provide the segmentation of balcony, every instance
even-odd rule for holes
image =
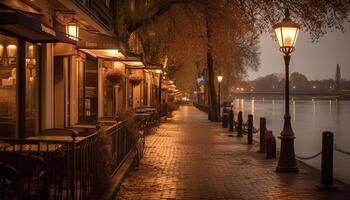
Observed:
[[[113,30],[114,19],[113,18],[115,15],[115,11],[113,1],[103,0],[104,1],[98,0],[72,0],[75,2],[79,4],[84,10],[88,12],[92,15],[102,24],[109,30]]]

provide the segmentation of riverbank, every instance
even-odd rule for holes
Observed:
[[[316,96],[310,95],[293,95],[293,93],[290,97],[291,100],[322,100],[326,101],[333,100],[350,101],[350,95],[345,95],[341,96],[337,95],[332,96],[326,95],[325,96],[319,95],[314,95]],[[232,101],[236,99],[241,99],[243,98],[249,100],[253,99],[258,100],[284,100],[284,95],[269,95],[265,96],[255,95],[245,95],[241,96],[231,97]]]
[[[296,136],[295,143],[295,151],[298,156],[305,157],[309,157],[321,151],[322,131],[330,131],[334,132],[335,144],[340,148],[346,151],[350,151],[350,134],[347,133],[350,128],[348,121],[350,114],[350,101],[332,100],[294,100],[290,102],[290,109],[292,120],[292,127]],[[267,128],[272,131],[275,136],[279,135],[283,127],[284,105],[284,100],[276,99],[264,100],[248,99],[237,99],[232,103],[234,104],[235,116],[237,118],[237,111],[243,111],[243,118],[246,122],[248,114],[254,114],[254,126],[259,127],[259,121],[260,117],[265,117],[267,121]],[[334,151],[334,176],[345,183],[350,184],[350,171],[348,170],[350,166],[350,156],[336,151]],[[320,170],[321,157],[319,155],[318,157],[304,161],[309,165]],[[278,148],[281,142],[277,141],[277,146]]]

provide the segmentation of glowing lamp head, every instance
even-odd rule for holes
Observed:
[[[66,28],[66,32],[69,38],[70,38],[77,41],[79,36],[79,27],[77,23],[71,23],[67,24]]]
[[[290,14],[288,8],[285,13],[285,17],[282,22],[275,24],[273,27],[274,30],[280,47],[280,51],[288,55],[294,51],[295,46],[300,27],[297,23],[293,22],[290,18]]]
[[[223,79],[223,76],[222,75],[218,75],[217,78],[218,82],[221,83]]]
[[[17,47],[16,45],[12,44],[8,45],[7,45],[6,49],[7,47],[7,56],[11,58],[16,57]]]
[[[119,52],[120,51],[116,49],[112,49],[114,50],[111,50],[111,54],[115,56],[117,56]]]
[[[4,46],[0,44],[0,59],[3,55]]]

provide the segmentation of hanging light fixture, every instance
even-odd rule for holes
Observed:
[[[71,22],[67,24],[66,27],[66,33],[68,36],[70,38],[77,41],[79,37],[79,27],[77,22]]]
[[[1,58],[2,60],[4,47],[1,43],[0,45],[0,60]]]
[[[35,56],[34,52],[34,48],[35,48],[33,44],[30,44],[28,47],[28,57],[30,58],[34,58],[35,57],[34,54]]]
[[[8,45],[7,45],[6,49],[8,58],[14,58],[16,57],[17,47],[16,45],[12,44]]]

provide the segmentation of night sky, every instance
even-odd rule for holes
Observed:
[[[309,80],[324,79],[335,78],[336,64],[340,64],[342,78],[350,79],[350,22],[345,26],[346,29],[344,33],[338,30],[332,32],[328,32],[326,35],[319,39],[319,42],[313,43],[307,33],[301,32],[298,38],[295,51],[292,55],[290,69],[291,73],[296,71],[302,73],[307,76]],[[249,80],[272,73],[284,73],[284,67],[283,54],[279,52],[277,42],[268,34],[263,34],[260,39],[261,65],[257,72],[249,72]]]

